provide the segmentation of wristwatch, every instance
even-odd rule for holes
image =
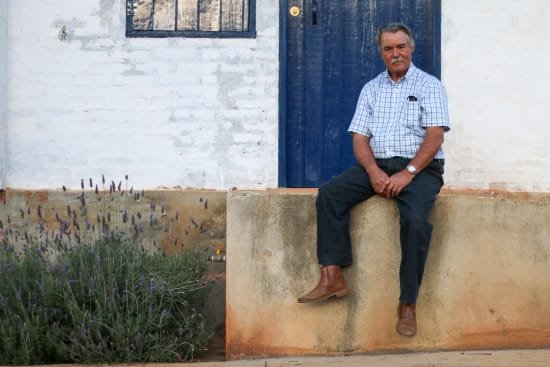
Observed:
[[[407,171],[413,175],[415,175],[417,172],[417,168],[414,166],[410,164],[406,166]]]

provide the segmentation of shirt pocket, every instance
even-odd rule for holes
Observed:
[[[403,121],[406,126],[413,129],[421,127],[421,112],[420,103],[417,101],[406,101],[405,103]]]

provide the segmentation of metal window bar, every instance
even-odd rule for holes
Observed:
[[[178,4],[178,0],[175,0],[174,9],[175,10],[174,13],[175,23],[174,30],[177,31],[178,29],[178,9],[179,11]]]
[[[152,0],[152,8],[150,18],[151,16],[150,21],[149,23],[151,27],[150,31],[155,29],[154,19],[155,11],[155,4],[156,0]]]
[[[223,11],[223,1],[220,0],[219,3],[219,12],[218,25],[218,29],[221,31],[223,31],[222,13]]]
[[[241,31],[244,30],[245,26],[245,1],[243,0],[241,3]],[[246,22],[246,26],[248,27],[249,22]]]
[[[196,15],[196,23],[197,27],[196,30],[199,31],[200,31],[201,27],[200,20],[200,12],[201,0],[197,0]]]

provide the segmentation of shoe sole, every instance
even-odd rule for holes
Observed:
[[[310,299],[298,299],[298,303],[316,303],[320,302],[325,301],[331,298],[341,298],[346,296],[350,293],[349,292],[346,288],[345,290],[338,291],[330,294],[322,298]]]

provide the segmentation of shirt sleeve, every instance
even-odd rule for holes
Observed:
[[[361,92],[357,103],[355,112],[349,127],[348,129],[348,133],[357,133],[365,136],[370,138],[372,134],[369,127],[369,123],[372,117],[372,108],[370,104],[368,89],[368,84],[363,87]]]
[[[426,89],[421,104],[422,112],[421,125],[423,128],[432,127],[443,127],[445,131],[450,131],[450,125],[448,109],[447,96],[446,92],[440,81],[435,78],[432,78],[429,83],[426,83]]]

